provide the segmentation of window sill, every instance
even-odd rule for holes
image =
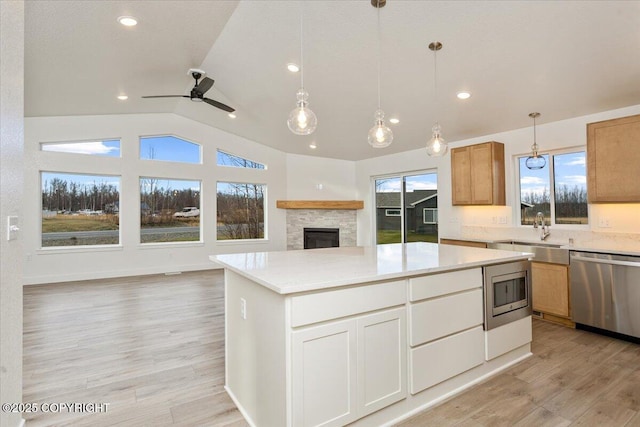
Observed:
[[[122,251],[124,247],[120,244],[116,245],[96,245],[76,246],[68,247],[64,246],[48,247],[42,247],[36,250],[36,255],[50,255],[57,254],[76,253],[97,252],[101,252]]]

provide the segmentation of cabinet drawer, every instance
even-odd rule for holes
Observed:
[[[292,327],[296,327],[380,309],[405,304],[406,300],[406,280],[399,280],[349,288],[291,297],[291,315]]]
[[[482,288],[482,272],[481,268],[476,268],[472,269],[464,270],[418,277],[410,279],[410,301],[416,301],[462,291],[475,288]]]
[[[479,365],[484,363],[484,334],[481,326],[410,350],[410,390],[411,394],[415,394]]]
[[[481,288],[465,292],[419,302],[410,305],[410,345],[415,346],[479,325],[483,324],[483,297]]]

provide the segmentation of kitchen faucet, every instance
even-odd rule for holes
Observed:
[[[545,225],[545,221],[544,216],[542,212],[538,212],[534,220],[533,226],[537,229],[539,224],[540,226],[540,240],[546,240],[544,239],[550,235],[550,234],[548,226]]]

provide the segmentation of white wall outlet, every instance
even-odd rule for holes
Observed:
[[[496,224],[498,223],[498,219],[497,216],[493,216],[492,219],[492,224]]]
[[[507,224],[507,216],[500,216],[499,219],[499,223],[502,224]]]
[[[449,222],[452,223],[458,223],[459,221],[458,217],[452,216],[454,217],[450,217]]]
[[[247,316],[246,304],[246,300],[244,298],[240,298],[240,314],[242,319],[245,320],[246,320]]]
[[[609,217],[600,217],[598,221],[598,227],[603,228],[610,228],[611,226],[610,220]]]

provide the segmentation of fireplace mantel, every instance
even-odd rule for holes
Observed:
[[[287,209],[316,209],[339,210],[345,210],[364,209],[364,201],[354,200],[347,201],[341,200],[276,200],[276,208]]]

